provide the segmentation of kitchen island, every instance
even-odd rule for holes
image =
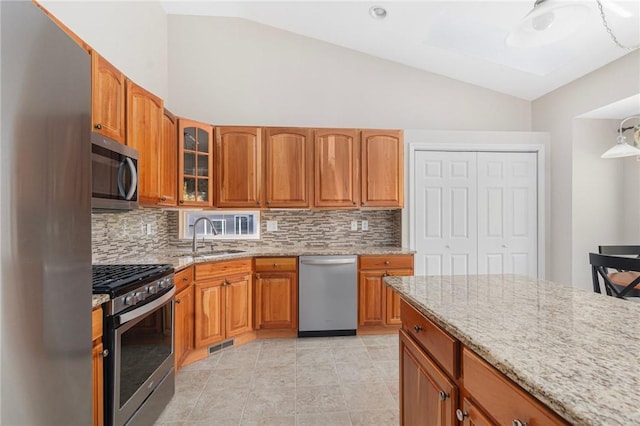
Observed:
[[[464,348],[468,348],[567,422],[578,425],[618,425],[637,424],[640,414],[638,399],[640,395],[640,305],[551,282],[510,275],[485,275],[479,276],[390,277],[384,280],[412,308],[444,330]]]

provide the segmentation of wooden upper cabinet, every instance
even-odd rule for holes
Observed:
[[[249,207],[258,208],[263,206],[264,197],[262,197],[262,177],[261,156],[262,146],[261,129],[252,127],[216,127],[215,164],[216,207],[224,207],[245,208]]]
[[[157,205],[160,199],[160,142],[162,134],[162,124],[164,108],[162,99],[154,95],[131,81],[127,79],[127,145],[139,151],[138,172],[139,187],[138,191],[140,203],[146,204]]]
[[[178,121],[178,203],[182,206],[196,206],[207,207],[213,205],[213,129],[211,125],[181,118]]]
[[[96,51],[92,51],[91,55],[92,69],[92,109],[91,113],[92,125],[94,131],[104,136],[124,144],[125,142],[125,77],[121,72],[102,57]]]
[[[278,208],[295,207],[309,207],[311,156],[311,129],[297,128],[268,128],[264,130],[265,147],[264,151],[266,206]]]
[[[358,131],[350,129],[315,129],[314,134],[313,154],[314,162],[314,206],[322,208],[357,208],[359,203],[358,158],[359,152]]]
[[[178,153],[177,130],[177,121],[174,115],[165,109],[162,122],[162,137],[160,141],[159,157],[160,173],[159,177],[160,181],[160,194],[159,204],[165,206],[177,206],[177,200],[178,163],[177,158]]]
[[[403,162],[403,134],[401,130],[362,130],[361,135],[361,206],[366,207],[378,207],[403,208],[403,183],[404,179]]]

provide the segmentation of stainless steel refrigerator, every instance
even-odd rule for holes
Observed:
[[[91,89],[90,57],[30,1],[0,1],[0,118],[0,273],[0,425],[89,425],[92,421],[91,318],[90,102]]]

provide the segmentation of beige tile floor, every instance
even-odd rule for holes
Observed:
[[[398,425],[398,335],[260,340],[222,351],[182,369],[176,377],[176,393],[157,421],[155,426],[176,425],[302,425],[343,426],[354,425],[381,426]]]

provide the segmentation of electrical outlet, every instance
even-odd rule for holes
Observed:
[[[366,220],[362,220],[361,227],[362,231],[367,231],[368,229],[368,221]]]
[[[276,221],[267,221],[267,231],[272,232],[276,232],[278,229],[278,222]]]
[[[351,221],[351,231],[357,231],[358,229],[358,225],[357,221],[353,220],[355,221]]]
[[[152,234],[152,229],[151,224],[147,224],[145,225],[144,226],[144,230],[147,236]]]

